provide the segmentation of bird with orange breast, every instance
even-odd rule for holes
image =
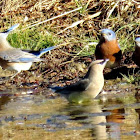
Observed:
[[[106,67],[111,68],[113,68],[119,66],[122,58],[122,50],[121,52],[120,47],[116,38],[116,36],[114,32],[112,30],[108,29],[102,29],[101,31],[101,35],[100,40],[96,47],[95,51],[95,55],[96,59],[109,59],[109,60],[106,65]]]
[[[137,37],[135,40],[135,45],[136,43],[135,48],[135,50],[132,56],[132,58],[136,65],[137,64],[140,68],[140,37]]]

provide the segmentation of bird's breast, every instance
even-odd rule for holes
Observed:
[[[106,67],[112,68],[118,66],[120,64],[122,56],[122,53],[120,49],[119,44],[118,45],[117,41],[113,40],[114,41],[107,41],[103,43],[100,43],[99,47],[98,45],[98,51],[100,51],[95,53],[99,55],[95,57],[98,59],[109,59],[109,60],[106,65]]]
[[[7,65],[6,69],[10,70],[14,70],[19,72],[23,70],[29,70],[32,64],[32,62],[26,63],[14,63],[8,62]]]
[[[120,50],[118,43],[115,41],[110,41],[106,42],[105,41],[102,45],[101,43],[100,49],[102,50],[100,50],[104,56],[111,56],[116,53],[118,53]]]

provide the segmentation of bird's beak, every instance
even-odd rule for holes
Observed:
[[[104,36],[106,36],[106,34],[104,33],[101,34]]]
[[[110,60],[108,59],[103,59],[102,63],[101,61],[100,64],[104,64],[108,62]]]
[[[106,64],[109,60],[110,59],[104,59],[103,64]]]
[[[104,63],[107,63],[109,60],[110,59],[104,59]]]
[[[108,62],[109,60],[110,59],[105,59],[105,62]]]

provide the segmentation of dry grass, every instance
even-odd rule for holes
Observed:
[[[70,76],[66,75],[66,79],[71,77],[74,78],[74,73],[79,72],[79,67],[77,64],[73,63],[69,65],[64,65],[77,60],[79,56],[93,56],[96,45],[98,41],[98,37],[101,29],[105,28],[109,28],[116,32],[121,48],[123,52],[129,51],[133,51],[134,41],[134,37],[139,36],[140,24],[140,3],[133,0],[74,0],[10,0],[0,2],[0,9],[1,13],[0,18],[1,31],[17,23],[20,23],[20,27],[16,29],[15,33],[9,35],[9,41],[11,42],[12,46],[19,47],[23,49],[32,49],[36,50],[39,49],[47,47],[45,46],[59,45],[60,49],[55,50],[53,54],[46,56],[47,60],[45,64],[38,65],[35,70],[41,70],[45,75],[46,69],[50,68],[61,75],[65,75],[65,70],[72,75]],[[73,74],[71,71],[72,67],[76,67],[75,71]],[[79,63],[84,62],[88,62],[84,59]],[[52,77],[51,70],[49,75]],[[60,76],[56,75],[55,79]]]
[[[140,11],[139,13],[140,8],[139,3],[133,0],[99,0],[101,1],[95,0],[50,0],[35,0],[31,1],[27,0],[9,0],[0,3],[1,7],[0,6],[1,14],[1,30],[10,26],[16,23],[20,23],[20,27],[23,33],[28,27],[32,30],[37,30],[41,36],[41,34],[50,34],[62,41],[57,43],[63,46],[67,46],[71,47],[75,46],[82,47],[86,45],[90,42],[97,42],[99,30],[103,28],[110,28],[116,32],[118,36],[120,44],[123,50],[130,48],[133,43],[134,37],[139,33]],[[61,15],[64,13],[81,7],[81,9],[65,15]],[[59,16],[57,18],[47,21],[45,20]]]

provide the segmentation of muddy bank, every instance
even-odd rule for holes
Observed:
[[[44,55],[45,62],[35,63],[33,63],[33,65],[29,71],[24,71],[18,74],[18,75],[11,79],[8,76],[12,75],[13,73],[1,70],[1,79],[0,83],[1,87],[1,91],[8,90],[14,90],[15,88],[20,89],[33,89],[33,91],[40,90],[46,90],[48,86],[53,85],[61,86],[68,85],[72,83],[74,83],[80,79],[78,78],[82,78],[87,71],[87,69],[92,60],[94,60],[94,55],[90,56],[81,56],[74,57],[74,50],[66,48],[62,48],[54,50],[54,51],[49,54]],[[105,69],[104,72],[104,76],[106,81],[111,80],[112,85],[115,85],[114,81],[116,81],[116,83],[127,83],[126,79],[122,76],[124,75],[128,76],[133,74],[134,78],[137,78],[132,84],[136,86],[137,89],[139,86],[140,81],[138,77],[140,77],[140,73],[139,72],[140,68],[137,67],[132,60],[132,52],[127,52],[125,53],[124,54],[123,59],[120,67],[113,69]],[[4,74],[6,74],[6,78],[5,79]],[[106,86],[103,88],[106,89]],[[107,81],[105,85],[107,85]]]

